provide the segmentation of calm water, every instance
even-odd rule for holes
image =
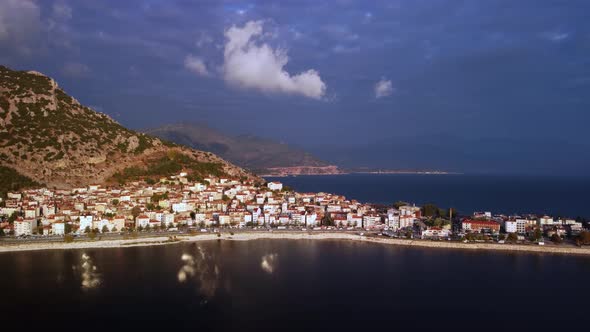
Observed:
[[[590,178],[568,177],[497,176],[487,175],[417,175],[396,174],[379,175],[354,174],[337,176],[305,176],[278,178],[268,178],[268,180],[280,181],[301,192],[315,192],[322,191],[341,194],[365,202],[389,204],[399,200],[412,202],[417,204],[434,203],[442,207],[454,207],[464,214],[470,214],[475,211],[491,211],[495,213],[547,213],[575,218],[577,216],[590,217]]]
[[[463,251],[405,248],[375,244],[329,241],[260,240],[247,242],[216,241],[207,243],[119,249],[9,253],[1,254],[0,311],[3,317],[30,330],[37,327],[82,331],[111,329],[152,330],[298,330],[365,330],[374,328],[428,330],[438,327],[451,327],[455,330],[489,330],[504,326],[509,329],[543,330],[567,326],[572,329],[589,312],[586,303],[590,292],[586,282],[590,273],[590,258],[553,255],[467,252]],[[89,256],[88,263],[84,268],[83,253]]]

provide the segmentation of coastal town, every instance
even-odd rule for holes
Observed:
[[[468,216],[453,215],[453,210],[443,210],[431,204],[421,206],[400,202],[387,206],[358,202],[339,195],[324,193],[298,193],[278,182],[258,183],[234,179],[209,177],[199,182],[190,182],[185,172],[158,181],[137,181],[116,187],[96,185],[70,189],[55,189],[41,188],[8,193],[0,203],[0,234],[3,239],[61,239],[68,242],[108,235],[163,233],[210,233],[228,229],[244,231],[251,230],[352,232],[385,237],[443,241],[484,242],[545,245],[546,241],[557,246],[568,241],[572,244],[586,244],[588,234],[584,220],[532,215],[515,216],[495,215],[489,212],[476,212]]]

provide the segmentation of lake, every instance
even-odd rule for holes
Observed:
[[[164,246],[56,251],[3,253],[0,257],[2,272],[0,287],[2,317],[28,330],[37,328],[80,331],[113,329],[144,330],[223,330],[242,331],[265,330],[356,330],[408,328],[415,330],[429,330],[445,327],[460,330],[498,328],[540,330],[570,327],[586,317],[587,305],[580,305],[590,294],[585,282],[590,274],[590,258],[584,257],[543,254],[473,252],[457,250],[400,247],[377,244],[327,240],[259,240],[244,242],[222,240],[199,243],[183,243]]]

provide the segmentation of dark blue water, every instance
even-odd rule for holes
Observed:
[[[464,214],[470,214],[475,211],[490,211],[494,213],[517,214],[527,213],[550,214],[556,216],[581,217],[590,217],[590,178],[568,177],[499,176],[485,175],[430,175],[396,174],[377,175],[371,174],[354,174],[334,176],[303,176],[267,179],[279,181],[301,192],[315,192],[322,191],[340,194],[364,202],[390,204],[399,200],[418,204],[434,203],[441,207],[454,207]]]
[[[343,241],[281,240],[259,240],[247,242],[218,241],[202,243],[137,248],[7,253],[1,254],[0,310],[4,318],[30,330],[53,327],[63,330],[157,330],[310,331],[394,329],[429,330],[451,327],[455,330],[487,330],[505,326],[507,330],[525,329],[539,331],[575,327],[587,314],[587,300],[590,293],[586,280],[590,272],[590,258],[573,256],[474,252],[442,249],[421,249]],[[179,282],[179,271],[189,264],[195,272]],[[90,273],[85,272],[83,254],[88,254]],[[190,264],[180,258],[183,254],[193,256]],[[83,287],[85,279],[92,287]]]

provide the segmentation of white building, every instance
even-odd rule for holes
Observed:
[[[504,223],[504,227],[506,231],[506,233],[518,233],[518,222],[515,221],[517,220],[508,220]]]
[[[435,227],[431,227],[426,230],[423,231],[421,235],[422,239],[433,238],[448,238],[450,235],[450,230],[448,229],[439,228]]]
[[[517,233],[518,231],[518,222],[515,220],[509,220],[505,222],[505,231],[508,233]]]
[[[279,191],[283,189],[283,187],[282,183],[278,182],[269,182],[267,185],[267,187],[271,190],[275,191]]]
[[[51,225],[52,229],[52,233],[55,235],[64,235],[65,233],[65,222],[61,221],[56,221],[58,222],[55,222]]]
[[[92,228],[93,215],[86,216],[82,216],[82,214],[79,218],[79,224],[80,226],[78,232],[81,233],[85,232],[85,231],[88,226],[91,230]]]
[[[18,218],[14,223],[14,232],[15,236],[28,235],[32,234],[33,232],[36,228],[36,220],[32,219],[26,219]]]
[[[544,216],[539,219],[539,223],[541,226],[548,225],[553,225],[554,223],[554,221],[552,217],[548,216]]]
[[[145,228],[149,226],[150,219],[148,216],[144,215],[141,215],[136,218],[136,227],[140,227]]]

